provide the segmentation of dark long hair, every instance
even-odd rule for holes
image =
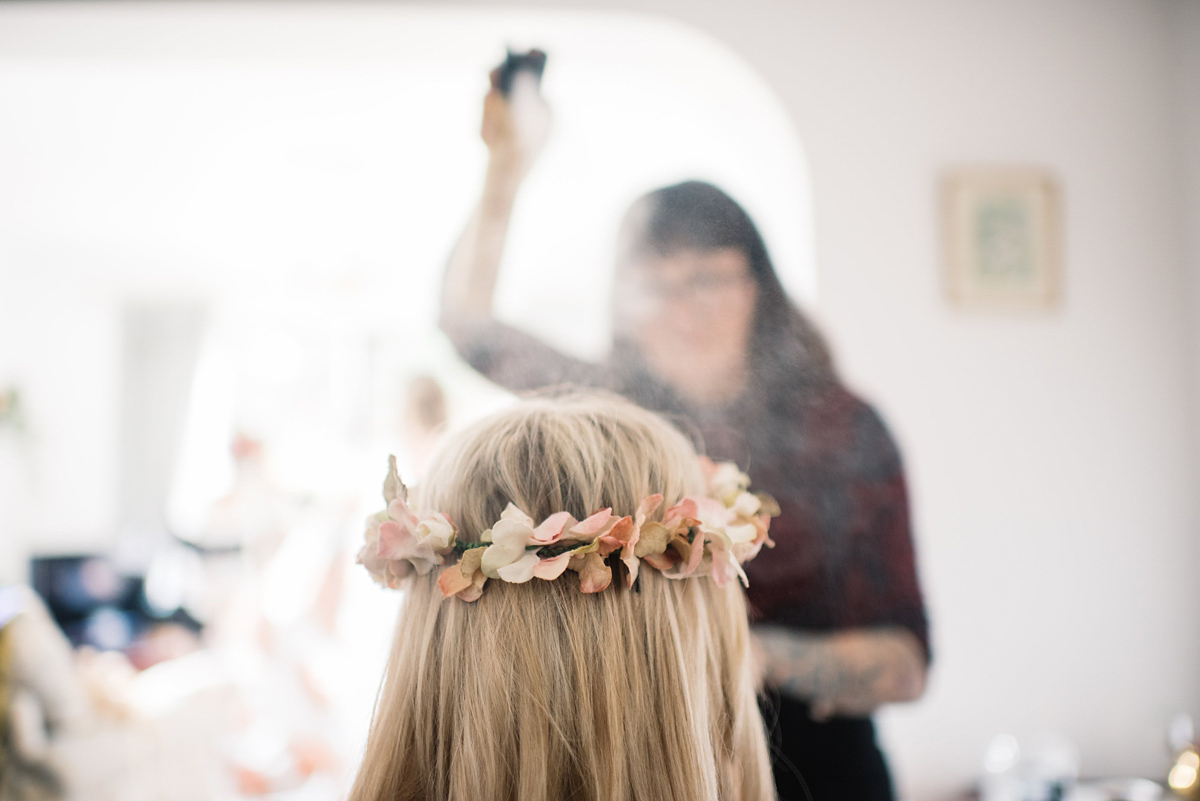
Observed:
[[[651,191],[633,203],[623,222],[618,250],[621,263],[643,254],[667,255],[686,249],[707,250],[733,248],[746,255],[757,290],[754,328],[748,346],[750,350],[751,379],[775,401],[794,396],[796,391],[836,380],[830,353],[822,335],[786,295],[771,261],[761,235],[746,211],[722,190],[706,182],[688,181]],[[644,370],[639,349],[622,325],[614,326],[614,359]],[[664,398],[653,406],[678,406]]]

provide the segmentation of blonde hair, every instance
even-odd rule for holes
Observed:
[[[710,578],[667,579],[654,569],[643,569],[634,591],[614,584],[598,594],[582,594],[572,571],[553,581],[491,582],[479,602],[444,601],[432,575],[413,578],[402,609],[366,749],[350,798],[354,801],[416,799],[459,801],[635,801],[763,801],[774,797],[763,726],[755,698],[744,597],[737,583],[719,589]],[[695,453],[685,437],[658,416],[608,395],[527,399],[457,435],[443,446],[413,498],[414,506],[448,512],[466,540],[477,540],[511,501],[537,520],[564,509],[579,519],[608,505],[618,514],[632,514],[642,497],[661,491],[669,504],[705,489]]]

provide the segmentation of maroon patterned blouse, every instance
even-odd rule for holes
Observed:
[[[564,355],[534,337],[500,323],[490,323],[461,350],[463,357],[486,377],[515,392],[553,385],[566,384],[609,389],[674,419],[715,460],[734,460],[750,474],[754,486],[775,496],[783,513],[772,522],[771,535],[777,545],[745,565],[750,583],[747,593],[754,620],[812,632],[897,625],[912,631],[930,655],[927,622],[916,573],[905,482],[899,452],[876,411],[839,384],[831,382],[767,398],[767,393],[749,392],[721,409],[690,408],[630,360],[593,364]]]

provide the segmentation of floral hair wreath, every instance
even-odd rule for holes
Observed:
[[[478,600],[489,578],[519,584],[535,579],[554,580],[568,570],[578,572],[582,593],[597,593],[611,585],[612,573],[609,557],[616,552],[626,568],[626,585],[632,588],[643,562],[673,579],[707,575],[723,588],[735,575],[748,584],[741,564],[757,555],[763,545],[775,546],[768,536],[769,519],[780,511],[772,497],[748,492],[749,478],[731,462],[716,463],[700,457],[709,488],[705,497],[686,497],[665,511],[660,522],[647,520],[664,502],[660,493],[643,499],[633,516],[617,517],[610,508],[601,509],[581,521],[562,510],[537,523],[511,502],[493,527],[481,533],[479,542],[459,542],[457,528],[447,515],[434,511],[414,512],[408,505],[408,493],[398,474],[394,456],[382,491],[388,507],[369,518],[358,560],[377,583],[394,589],[414,571],[421,576],[452,560],[439,574],[438,584],[445,598],[455,596],[467,602]]]

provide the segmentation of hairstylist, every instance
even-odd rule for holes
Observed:
[[[771,526],[775,547],[747,566],[749,603],[767,687],[762,708],[773,739],[774,770],[781,799],[806,799],[799,773],[814,799],[891,799],[892,791],[886,763],[876,743],[871,714],[882,704],[916,699],[923,691],[929,654],[926,618],[916,576],[904,477],[898,451],[877,413],[840,384],[821,336],[784,293],[758,231],[744,210],[720,189],[697,181],[654,190],[634,203],[622,224],[615,275],[611,356],[601,365],[576,360],[492,317],[492,296],[515,198],[546,137],[549,113],[532,74],[518,72],[512,85],[498,88],[497,74],[484,101],[482,135],[490,154],[481,201],[446,265],[441,325],[465,359],[488,378],[515,391],[568,382],[611,389],[646,407],[685,419],[712,458],[734,460],[747,469],[755,484],[778,499],[782,514]]]

